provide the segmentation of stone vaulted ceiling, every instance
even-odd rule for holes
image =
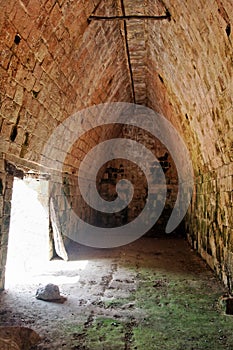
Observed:
[[[230,160],[231,155],[232,125],[232,21],[233,5],[231,0],[194,1],[150,0],[99,1],[41,0],[8,1],[0,0],[1,48],[1,130],[4,140],[3,151],[21,158],[37,162],[44,143],[53,129],[63,120],[76,111],[88,106],[104,102],[115,101],[135,102],[149,106],[169,119],[183,135],[192,154],[196,168],[203,167],[216,168]]]
[[[194,170],[195,189],[187,219],[187,235],[192,244],[218,273],[226,283],[232,283],[233,265],[232,221],[233,213],[232,201],[233,149],[233,51],[232,38],[233,4],[231,0],[47,0],[0,0],[0,175],[1,217],[5,238],[8,233],[12,179],[12,171],[4,167],[9,162],[23,169],[35,171],[39,168],[45,145],[56,127],[76,112],[88,107],[108,102],[132,102],[145,105],[160,113],[172,123],[183,139],[189,151]],[[81,155],[99,141],[103,135],[107,138],[116,137],[122,132],[120,126],[93,130],[86,139],[81,139],[77,149],[72,149],[67,169],[74,175],[74,162],[79,163]],[[62,150],[63,144],[58,137],[55,147]],[[133,137],[140,137],[140,131],[135,129]],[[68,127],[64,132],[69,137],[71,131]],[[151,148],[155,148],[155,143],[151,142]]]

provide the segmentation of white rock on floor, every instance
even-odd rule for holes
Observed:
[[[36,298],[42,300],[46,301],[63,303],[64,302],[68,299],[67,298],[61,295],[60,292],[59,287],[56,285],[50,283],[46,285],[38,288],[36,292]]]

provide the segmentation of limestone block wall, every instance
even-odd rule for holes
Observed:
[[[121,28],[117,22],[113,25],[109,23],[102,24],[91,22],[87,20],[98,4],[96,1],[43,1],[35,0],[22,2],[12,1],[1,1],[0,26],[1,31],[0,46],[0,128],[1,135],[0,147],[5,159],[27,171],[31,169],[38,172],[44,146],[52,132],[63,120],[79,110],[92,105],[104,102],[118,100],[131,101],[131,91],[128,79],[128,72],[125,55],[125,49],[122,43]],[[5,191],[6,171],[2,169],[2,186]],[[9,204],[5,202],[3,211],[10,215]],[[1,263],[1,268],[5,263],[5,253]],[[104,15],[105,7],[103,3],[103,9],[98,8]],[[57,139],[57,147],[63,147]],[[7,230],[4,225],[5,237]],[[4,222],[10,219],[6,216]]]
[[[6,259],[7,255],[7,251],[8,235],[10,223],[11,203],[12,192],[13,180],[13,174],[7,174],[5,167],[5,161],[3,157],[2,153],[0,153],[0,229],[0,286],[0,290],[4,289],[5,269]]]
[[[62,234],[72,238],[74,233],[79,233],[81,229],[76,217],[72,217],[72,212],[85,221],[95,226],[104,227],[113,227],[128,223],[137,217],[144,207],[147,199],[148,191],[148,185],[147,181],[151,182],[153,173],[160,164],[165,174],[167,191],[167,196],[165,206],[160,218],[156,223],[150,233],[154,235],[165,234],[165,227],[176,200],[178,184],[177,171],[173,160],[166,147],[150,134],[143,130],[136,127],[128,127],[112,125],[107,125],[105,128],[99,127],[92,129],[81,137],[77,141],[72,147],[66,157],[64,164],[62,177],[53,177],[53,183],[51,183],[51,195],[54,201],[56,207],[56,211]],[[134,190],[134,196],[128,207],[124,210],[113,214],[108,214],[94,210],[88,205],[82,197],[78,183],[79,167],[85,156],[96,144],[117,137],[136,141],[142,144],[154,154],[153,162],[147,164],[149,171],[148,180],[139,165],[144,156],[143,152],[137,153],[135,162],[131,162],[113,155],[117,153],[117,147],[112,149],[112,154],[113,160],[108,162],[103,160],[103,166],[98,170],[96,179],[90,178],[91,169],[86,169],[85,177],[89,185],[96,186],[100,195],[107,201],[111,201],[117,198],[116,187],[118,181],[124,179],[128,180],[132,183]],[[159,201],[157,193],[157,188],[160,184],[160,180],[158,177],[157,182],[153,183],[154,194],[154,206],[151,210],[151,216],[156,209]],[[90,197],[89,186],[86,190],[89,198]],[[98,136],[102,131],[101,138]]]
[[[182,136],[189,150],[194,169],[194,176],[195,188],[191,206],[186,219],[189,240],[193,246],[232,290],[232,239],[233,235],[232,214],[232,189],[233,121],[232,78],[233,74],[232,57],[232,39],[233,5],[232,1],[176,1],[164,0],[164,5],[169,11],[171,15],[171,21],[153,22],[148,23],[147,97],[149,106],[165,116],[170,120]],[[151,12],[155,9],[154,2],[148,2]]]
[[[191,206],[186,219],[188,237],[191,243],[231,288],[232,280],[232,174],[232,112],[233,108],[232,95],[233,58],[232,53],[232,21],[233,5],[232,0],[180,0],[146,1],[124,0],[126,15],[162,15],[169,10],[171,20],[134,20],[126,24],[128,32],[128,51],[130,58],[127,54],[123,21],[88,21],[90,14],[113,16],[123,14],[119,1],[24,0],[3,0],[1,4],[0,21],[0,130],[1,134],[0,147],[4,161],[28,171],[39,169],[45,145],[56,127],[74,113],[86,107],[104,102],[119,101],[133,102],[132,79],[134,84],[135,100],[150,107],[170,120],[183,138],[189,150],[194,169],[195,188]],[[66,191],[71,187],[70,201],[74,209],[78,207],[79,195],[75,188],[77,172],[81,159],[93,145],[101,140],[106,133],[105,128],[100,128],[74,146],[67,156],[64,166],[62,179],[57,178],[57,183],[62,182]],[[9,201],[5,199],[6,193],[10,199],[11,177],[4,164],[1,168],[1,215],[9,214]],[[70,212],[60,195],[57,202],[65,221]],[[109,138],[123,135],[119,128],[110,128],[107,133]],[[177,186],[173,181],[173,166],[166,171],[171,181],[170,186]],[[63,144],[58,137],[55,147],[62,150]],[[91,216],[88,210],[81,205],[84,215]],[[124,130],[125,136],[133,137],[133,133]],[[131,64],[132,75],[130,78],[129,60]],[[71,130],[67,128],[67,139]],[[50,189],[57,185],[55,180]],[[164,150],[159,156],[164,157]],[[51,159],[54,154],[51,149]]]
[[[0,49],[1,53],[0,66],[0,95],[1,107],[0,112],[1,124],[1,148],[4,153],[13,156],[19,160],[24,159],[39,164],[43,147],[53,129],[69,116],[81,109],[96,104],[111,101],[131,101],[131,91],[124,47],[122,39],[121,27],[118,22],[110,23],[88,22],[88,18],[95,9],[97,2],[91,1],[35,1],[20,2],[12,1],[2,1],[0,18],[1,36]]]
[[[196,249],[228,287],[231,292],[233,289],[233,248],[232,244],[233,234],[233,193],[232,189],[233,183],[233,166],[231,164],[222,167],[211,173],[206,173],[199,176],[196,179],[195,189],[193,199],[187,216],[186,225],[186,230],[189,242]]]
[[[78,138],[67,152],[62,169],[62,173],[58,173],[51,169],[50,190],[50,198],[52,199],[55,209],[57,220],[58,229],[65,239],[65,243],[70,242],[66,238],[75,239],[76,234],[80,232],[81,228],[78,221],[78,217],[82,219],[86,222],[96,225],[98,220],[96,212],[90,208],[82,197],[78,183],[79,167],[85,156],[92,148],[100,142],[113,137],[117,137],[119,135],[121,128],[115,125],[110,125],[106,126],[102,126],[93,128]],[[87,169],[85,175],[86,179],[91,183],[89,176],[90,169]],[[71,127],[71,130],[75,130],[75,124]],[[52,146],[56,149],[56,143]],[[72,214],[77,214],[77,218],[75,215]]]
[[[140,143],[153,153],[155,160],[157,159],[162,169],[166,179],[166,185],[167,193],[166,202],[161,216],[154,226],[150,232],[150,235],[165,234],[165,227],[174,206],[176,200],[178,185],[178,180],[176,167],[172,158],[169,152],[165,146],[160,141],[144,130],[140,130],[139,128],[125,126],[122,132],[125,138],[136,141]],[[131,215],[135,215],[139,213],[142,208],[144,195],[147,188],[145,181],[141,181],[137,174],[141,172],[137,168],[133,166],[129,166],[129,176],[139,180],[137,186],[135,186],[138,192],[138,198],[136,197],[136,201],[134,202]],[[151,175],[157,166],[156,161],[152,163],[153,164],[148,163],[148,169],[150,169]],[[156,210],[156,202],[158,199],[156,195],[157,187],[155,186],[159,185],[159,178],[157,183],[154,184],[154,192],[155,197],[154,210]],[[140,164],[140,158],[144,157],[143,153],[138,154],[138,164]],[[151,179],[149,176],[149,182]],[[135,205],[137,209],[135,211]]]

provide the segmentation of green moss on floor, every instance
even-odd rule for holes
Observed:
[[[91,327],[87,330],[86,337],[86,345],[88,349],[98,350],[109,349],[113,350],[124,349],[125,340],[124,337],[124,323],[121,322],[115,319],[102,317],[96,319],[93,323]]]
[[[69,332],[72,339],[72,345],[71,350],[77,349],[82,350],[106,350],[104,349],[114,350],[125,349],[125,323],[110,317],[98,317],[95,319],[87,322],[83,325],[66,325],[65,332]]]
[[[139,326],[134,327],[132,340],[133,344],[132,349],[140,349],[193,350],[206,349],[210,350],[233,349],[233,318],[224,314],[223,310],[220,306],[219,300],[221,293],[211,288],[207,281],[199,281],[180,278],[174,275],[167,274],[166,279],[162,276],[154,276],[147,274],[141,274],[141,281],[138,289],[136,293],[137,306],[143,309],[147,316],[146,316]]]
[[[153,269],[144,271],[142,268],[137,275],[140,281],[136,292],[131,294],[128,302],[132,301],[133,296],[135,300],[135,307],[140,310],[143,317],[131,323],[124,319],[118,319],[106,317],[97,317],[88,326],[84,326],[80,333],[84,335],[82,340],[83,348],[79,349],[98,350],[123,350],[127,349],[150,350],[202,350],[206,349],[210,350],[233,349],[233,317],[225,315],[220,302],[221,290],[219,291],[206,280],[198,280],[198,278],[188,279],[181,275],[167,274],[155,275]],[[112,307],[117,309],[126,303],[127,299],[108,302],[104,308]],[[134,310],[132,310],[132,319],[134,314]]]
[[[131,323],[130,332],[129,331],[129,322],[124,319],[118,319],[104,316],[95,318],[91,323],[68,330],[77,336],[77,346],[71,349],[104,350],[123,350],[127,349],[150,350],[202,350],[206,349],[210,350],[233,349],[233,317],[225,315],[219,301],[220,293],[213,293],[201,283],[196,285],[193,280],[187,281],[169,278],[160,278],[154,279],[149,276],[141,281],[135,295],[136,307],[140,309],[145,316],[141,319]],[[110,304],[112,308],[121,306],[125,300]],[[134,312],[132,309],[132,317]]]
[[[88,271],[84,271],[85,283],[79,285],[76,293],[82,293],[82,298],[68,299],[67,306],[70,312],[67,318],[63,317],[59,324],[60,327],[55,327],[52,334],[52,342],[42,349],[87,350],[233,350],[233,316],[225,314],[223,296],[227,291],[202,260],[187,247],[185,242],[180,240],[163,241],[145,240],[131,246],[132,251],[123,254],[113,260],[107,262],[109,268],[100,273],[102,266],[98,260],[93,262]],[[93,285],[92,269],[97,269],[101,278]],[[113,264],[114,269],[108,273]],[[102,280],[107,281],[103,286]]]

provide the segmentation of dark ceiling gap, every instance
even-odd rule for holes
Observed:
[[[228,23],[225,30],[228,37],[230,36],[231,32],[231,27],[230,23]]]
[[[91,15],[88,19],[89,22],[90,17],[94,16],[95,17],[94,15],[95,15],[96,12],[99,7],[102,0],[100,0],[96,5],[94,8],[94,9]]]
[[[114,16],[96,16],[92,15],[89,17],[89,21],[94,20],[111,20],[109,21],[116,20],[125,20],[138,19],[145,20],[143,19],[156,20],[164,20],[162,19],[170,20],[171,16],[169,12],[167,10],[165,15],[158,16],[140,15],[132,15]]]
[[[17,45],[20,43],[21,39],[20,35],[18,34],[16,34],[14,39],[14,43]]]
[[[125,45],[127,57],[127,59],[130,75],[131,87],[133,99],[133,103],[136,104],[135,90],[134,83],[132,67],[130,57],[130,53],[128,43],[128,38],[127,27],[126,20],[124,20],[124,31]],[[122,0],[120,1],[121,5],[121,8],[123,16],[123,18],[126,14],[125,11],[124,0]]]
[[[13,126],[11,131],[10,138],[11,141],[14,142],[17,136],[18,132],[18,126],[20,119],[20,115],[18,115],[15,125]]]

